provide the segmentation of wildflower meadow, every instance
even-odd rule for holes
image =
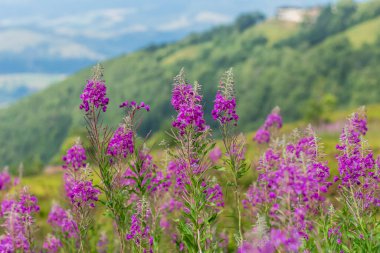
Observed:
[[[77,110],[81,110],[87,139],[77,139],[62,158],[62,201],[51,201],[49,214],[44,222],[49,228],[43,239],[36,236],[40,224],[36,222],[36,216],[41,210],[38,199],[23,182],[22,176],[13,177],[5,170],[0,173],[2,235],[0,237],[0,252],[51,252],[133,252],[144,253],[161,252],[165,253],[176,252],[202,253],[221,252],[255,253],[294,252],[380,252],[380,157],[372,151],[366,140],[367,126],[366,110],[363,106],[348,116],[340,136],[336,141],[335,172],[331,169],[322,142],[312,125],[286,133],[282,132],[283,122],[280,107],[275,107],[254,135],[248,138],[239,132],[238,98],[235,94],[235,84],[232,68],[221,75],[211,114],[214,130],[206,123],[201,83],[187,81],[183,68],[173,81],[171,103],[173,113],[171,130],[166,133],[166,141],[162,141],[156,151],[148,146],[150,135],[141,135],[139,129],[152,112],[150,105],[127,96],[124,101],[110,101],[106,93],[113,87],[107,83],[101,66],[97,65],[92,76],[86,83],[78,102]],[[118,107],[124,116],[118,126],[105,124],[104,117],[110,107]],[[251,157],[247,151],[247,141],[258,143],[258,153]]]

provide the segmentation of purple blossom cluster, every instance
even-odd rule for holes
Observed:
[[[302,237],[307,237],[307,231],[313,228],[312,221],[307,218],[313,215],[323,203],[325,199],[325,194],[331,184],[328,180],[330,174],[329,169],[325,163],[319,161],[318,152],[318,144],[314,133],[310,130],[305,137],[300,137],[293,143],[288,143],[284,146],[275,146],[268,149],[260,160],[258,168],[259,172],[257,184],[252,186],[248,191],[246,199],[243,202],[244,206],[255,214],[262,210],[269,208],[269,215],[272,225],[280,227],[287,226],[294,224],[294,228]]]
[[[4,170],[5,171],[0,172],[0,191],[2,191],[6,190],[10,188],[12,184],[12,182],[10,174],[9,175],[8,171]]]
[[[223,193],[222,190],[221,186],[218,184],[213,185],[215,186],[208,186],[204,184],[203,186],[207,188],[205,190],[204,192],[209,203],[212,203],[218,209],[224,207]]]
[[[211,150],[209,154],[209,158],[213,164],[215,164],[220,160],[222,156],[222,152],[220,148],[217,146],[215,146],[215,148]]]
[[[137,208],[136,213],[132,214],[131,219],[131,223],[129,231],[126,236],[127,241],[133,240],[136,244],[144,248],[144,252],[148,252],[153,253],[153,247],[154,241],[151,235],[151,229],[148,224],[148,222],[151,218],[152,214],[150,209],[145,205],[144,201],[137,203]]]
[[[123,185],[134,188],[137,193],[139,190],[135,188],[138,181],[140,185],[140,188],[144,188],[148,192],[151,194],[156,193],[164,192],[168,191],[168,187],[170,186],[170,175],[164,176],[162,172],[157,170],[157,165],[153,163],[153,157],[149,154],[148,150],[143,150],[139,152],[139,169],[136,165],[132,163],[130,167],[127,168],[124,174],[124,180]]]
[[[71,176],[66,174],[64,178],[65,184],[65,188],[67,196],[71,202],[75,207],[82,207],[87,206],[91,208],[95,208],[95,202],[99,201],[98,200],[98,197],[101,191],[94,187],[92,181],[88,180],[77,180]]]
[[[140,104],[139,104],[135,101],[130,101],[132,102],[126,101],[123,102],[123,103],[118,106],[121,108],[129,108],[138,110],[143,109],[144,109],[148,112],[150,111],[150,107],[149,105],[144,103],[145,102],[140,102]]]
[[[102,233],[98,241],[97,246],[97,252],[100,253],[107,253],[108,251],[109,241],[107,237],[106,233]]]
[[[68,150],[66,154],[62,159],[64,162],[63,168],[66,169],[72,169],[76,171],[82,168],[86,167],[86,161],[87,157],[86,156],[86,152],[82,145],[78,142],[70,148]]]
[[[234,97],[228,98],[224,96],[219,90],[216,95],[216,97],[214,101],[214,107],[212,111],[212,116],[214,120],[218,120],[222,125],[227,123],[231,121],[235,121],[234,125],[236,125],[239,118],[239,117],[236,112],[236,98]]]
[[[194,127],[195,130],[201,132],[205,130],[206,128],[204,117],[203,109],[201,104],[202,100],[201,96],[195,92],[193,86],[189,84],[176,84],[173,89],[171,103],[174,108],[178,113],[177,118],[173,121],[172,126],[178,129],[183,136],[187,127],[190,126]]]
[[[107,150],[107,154],[113,157],[118,158],[122,157],[126,158],[129,155],[134,153],[134,135],[133,131],[128,129],[124,126],[120,126],[115,132],[109,143]]]
[[[18,251],[28,252],[32,251],[31,238],[32,234],[30,232],[34,224],[34,219],[33,215],[39,212],[40,209],[37,203],[37,198],[29,194],[28,190],[25,188],[21,191],[18,199],[4,199],[1,204],[1,215],[4,220],[3,226],[4,228],[4,234],[0,238],[0,249],[5,251],[0,251],[1,252],[13,252]]]
[[[280,114],[279,115],[280,111],[278,107],[277,107],[272,110],[272,111],[267,117],[263,125],[257,131],[254,138],[255,141],[260,144],[263,143],[269,143],[271,135],[271,129],[278,129],[282,128],[282,118]]]
[[[63,246],[60,239],[56,237],[53,235],[49,234],[45,240],[43,244],[43,249],[50,253],[55,253],[59,251],[62,247]]]
[[[373,157],[373,152],[364,148],[363,138],[367,131],[367,122],[365,112],[360,111],[353,114],[345,125],[340,138],[340,144],[336,146],[337,149],[340,153],[336,156],[338,163],[338,168],[340,176],[335,178],[335,181],[340,180],[340,187],[349,189],[352,188],[357,199],[364,200],[364,209],[366,209],[372,205],[376,206],[380,206],[380,194],[379,190],[380,176],[380,172]]]
[[[59,205],[55,204],[52,207],[50,212],[48,216],[48,222],[53,228],[59,232],[63,233],[63,235],[67,238],[77,238],[79,232],[77,223],[74,220],[71,214],[67,211],[62,208]]]
[[[271,229],[265,237],[261,239],[253,238],[252,237],[252,241],[244,241],[240,247],[238,248],[237,253],[259,253],[263,252],[267,253],[284,252],[298,252],[301,245],[301,238],[298,232],[293,229],[288,230],[284,229]]]
[[[91,110],[94,110],[100,108],[104,113],[107,109],[107,106],[109,102],[109,98],[106,97],[107,88],[104,81],[96,80],[88,80],[86,85],[80,97],[82,100],[82,102],[79,109],[83,110],[84,108],[85,112],[87,112]]]

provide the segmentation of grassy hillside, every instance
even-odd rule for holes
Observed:
[[[238,20],[229,26],[219,27],[204,33],[191,35],[179,42],[163,46],[154,46],[104,62],[106,82],[110,99],[110,106],[105,116],[105,121],[116,127],[121,119],[121,112],[117,107],[124,99],[144,101],[152,106],[152,111],[145,117],[141,132],[165,130],[170,126],[170,116],[173,112],[169,103],[172,78],[182,66],[186,69],[189,81],[198,80],[203,86],[203,90],[207,120],[211,124],[210,113],[215,93],[221,73],[227,68],[234,67],[236,79],[238,102],[238,111],[241,117],[240,126],[242,131],[252,131],[260,124],[263,118],[274,106],[279,105],[286,120],[291,121],[307,117],[311,119],[319,116],[326,94],[335,101],[334,105],[339,108],[380,102],[380,81],[378,77],[378,67],[380,63],[380,40],[372,40],[365,47],[351,41],[349,34],[358,29],[369,29],[366,23],[376,22],[379,13],[370,8],[355,8],[353,12],[348,13],[345,20],[355,20],[349,24],[329,32],[323,29],[336,24],[337,19],[331,9],[336,7],[327,6],[325,15],[312,24],[305,24],[300,27],[293,24],[270,20],[258,23],[257,14],[252,14],[251,18]],[[8,108],[0,111],[0,165],[11,165],[14,169],[22,160],[29,174],[33,168],[40,169],[44,163],[49,162],[60,149],[68,136],[83,135],[83,120],[78,107],[80,103],[79,96],[90,73],[88,68],[63,81]],[[310,43],[310,36],[318,31],[324,39],[316,43]],[[370,29],[373,34],[380,32],[380,26],[373,25]],[[294,45],[288,43],[290,38],[298,42]],[[368,9],[373,12],[361,18]],[[333,15],[325,20],[327,14]],[[344,10],[345,6],[337,6]]]

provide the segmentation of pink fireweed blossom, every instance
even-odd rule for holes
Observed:
[[[124,125],[121,125],[115,132],[109,143],[107,150],[107,154],[111,156],[116,158],[118,157],[122,157],[126,158],[129,155],[134,153],[134,135],[133,131],[129,129]]]
[[[215,147],[215,148],[210,151],[209,156],[210,159],[213,164],[215,164],[220,160],[222,156],[222,152],[220,148],[216,146]]]
[[[236,98],[234,97],[229,98],[224,95],[219,91],[218,90],[214,103],[214,107],[212,111],[212,115],[213,119],[219,121],[222,125],[232,121],[234,121],[235,126],[236,125],[239,118],[239,117],[236,113]]]
[[[270,142],[271,132],[272,129],[278,129],[282,128],[282,118],[280,114],[280,110],[279,107],[275,107],[272,111],[267,117],[263,125],[259,128],[254,137],[255,141],[260,144],[264,143],[268,143]]]
[[[50,212],[48,216],[48,222],[53,228],[53,229],[57,230],[61,232],[68,238],[77,238],[79,233],[78,227],[71,214],[67,211],[62,208],[59,205],[55,204],[52,207]]]
[[[336,156],[338,163],[339,177],[334,180],[336,181],[340,180],[340,189],[350,189],[350,192],[355,193],[353,197],[364,201],[363,209],[366,209],[372,205],[375,206],[380,206],[380,193],[379,189],[380,177],[380,171],[376,166],[372,151],[368,150],[364,147],[363,138],[367,131],[367,121],[364,109],[351,115],[342,132],[340,139],[340,144],[336,146],[337,149],[340,153]]]
[[[145,109],[148,113],[150,110],[150,106],[144,102],[140,102],[140,104],[134,101],[129,102],[128,99],[118,106],[121,108],[129,108],[133,110],[134,109],[138,110],[143,109]]]
[[[318,148],[317,138],[310,128],[306,133],[306,137],[297,137],[296,141],[284,144],[272,145],[259,161],[258,170],[259,174],[257,183],[251,186],[247,193],[246,198],[243,202],[244,207],[252,212],[250,215],[254,216],[264,209],[269,210],[270,223],[283,226],[287,226],[294,223],[299,234],[306,238],[308,230],[312,229],[312,221],[310,217],[316,213],[324,203],[326,192],[331,184],[328,180],[330,173],[329,169],[326,164],[320,161],[320,156],[317,152]]]
[[[88,80],[86,85],[80,97],[82,100],[80,107],[81,110],[85,110],[85,112],[100,108],[104,113],[107,109],[107,106],[109,102],[109,98],[106,97],[107,88],[104,81],[102,80]]]
[[[48,235],[43,244],[43,249],[50,253],[55,253],[59,251],[63,246],[59,238],[55,237],[54,235],[48,234]]]
[[[82,145],[81,145],[79,141],[75,144],[70,148],[68,150],[66,154],[62,159],[64,162],[63,168],[66,169],[74,169],[72,170],[77,171],[81,168],[87,167],[86,166],[86,161],[87,157],[86,156],[86,152]]]
[[[184,135],[185,130],[188,126],[192,126],[196,131],[201,132],[206,129],[205,121],[203,117],[203,109],[201,103],[203,98],[196,92],[191,84],[176,84],[173,89],[171,103],[173,107],[177,112],[177,118],[173,121],[172,126],[178,129],[181,135]]]
[[[92,181],[88,180],[78,180],[74,179],[71,175],[65,174],[64,178],[65,184],[65,188],[67,196],[71,202],[75,207],[82,207],[87,206],[91,208],[95,208],[95,202],[99,201],[98,200],[98,197],[101,191],[94,187]]]
[[[32,246],[30,242],[34,239],[30,237],[33,235],[30,232],[35,222],[33,215],[39,212],[40,209],[37,203],[37,198],[29,194],[29,193],[26,187],[21,191],[18,199],[10,200],[4,200],[2,204],[2,215],[4,219],[4,223],[2,225],[4,228],[4,235],[0,239],[0,249],[6,249],[10,251],[3,251],[8,252],[21,251],[26,252],[33,251]]]
[[[170,184],[170,175],[164,176],[162,172],[157,170],[157,165],[153,163],[153,157],[150,155],[148,150],[141,150],[139,153],[139,159],[138,166],[133,163],[127,168],[124,174],[124,178],[123,185],[133,188],[136,193],[143,194],[147,192],[151,194],[157,193],[158,194],[167,191]]]
[[[108,250],[109,241],[107,237],[106,233],[102,233],[98,241],[97,246],[97,252],[100,253],[106,253]]]
[[[11,179],[11,177],[7,170],[2,170],[4,171],[0,172],[0,191],[9,189],[10,188],[12,184]]]

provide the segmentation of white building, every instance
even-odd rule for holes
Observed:
[[[314,21],[319,15],[321,9],[318,7],[309,8],[305,8],[289,6],[284,6],[286,7],[281,7],[277,9],[276,16],[277,19],[283,21],[293,22],[297,23],[301,23],[307,19]]]

